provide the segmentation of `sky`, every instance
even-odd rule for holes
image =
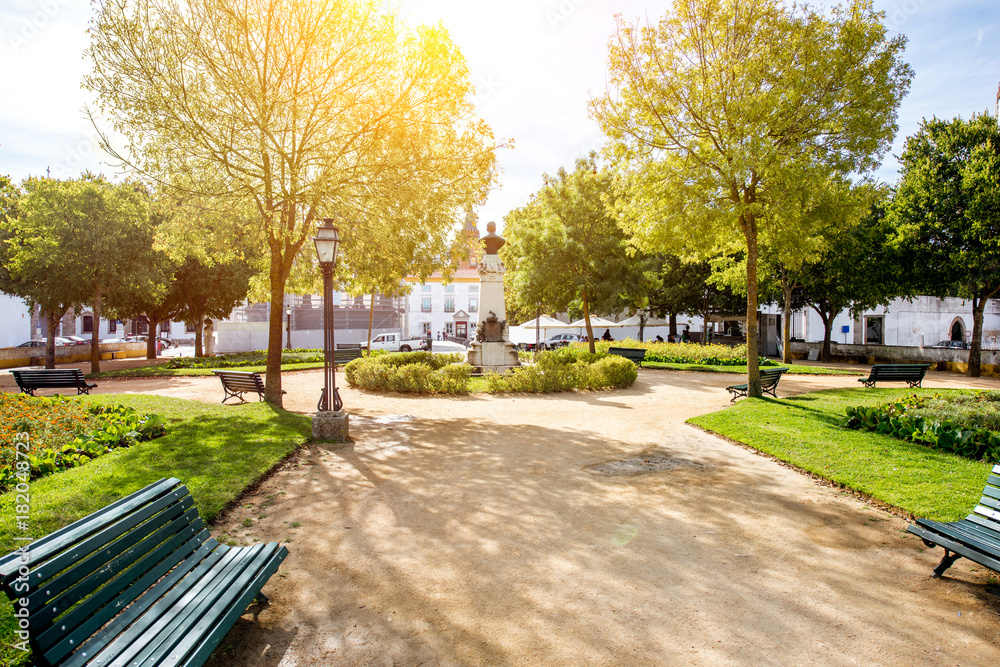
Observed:
[[[490,219],[500,224],[509,210],[524,205],[541,184],[544,172],[552,174],[603,145],[603,136],[587,112],[587,101],[605,92],[607,44],[618,12],[627,20],[659,18],[670,5],[670,0],[506,0],[497,4],[462,0],[399,0],[399,10],[412,25],[441,22],[461,49],[471,68],[478,108],[498,139],[513,140],[513,148],[500,150],[501,184],[478,211],[481,230]],[[92,3],[81,0],[4,0],[0,10],[0,173],[19,181],[32,174],[68,178],[87,170],[113,175],[115,170],[97,148],[95,133],[83,111],[86,99],[79,82],[89,67],[83,58]],[[1000,70],[1000,4],[993,0],[875,0],[876,8],[885,11],[891,32],[906,34],[908,43],[904,58],[916,71],[910,92],[900,105],[898,138],[877,175],[890,184],[898,178],[897,156],[907,135],[916,132],[923,117],[948,118],[995,110]]]

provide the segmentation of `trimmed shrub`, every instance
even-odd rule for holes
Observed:
[[[370,358],[354,359],[345,366],[345,378],[350,386],[375,391],[385,391],[389,390],[412,393],[468,393],[471,367],[454,363],[461,358],[460,354],[437,355],[419,351],[404,353],[392,353]]]
[[[645,361],[669,363],[713,365],[746,365],[746,345],[742,344],[734,347],[719,344],[705,345],[689,343],[643,342],[630,339],[619,341],[596,341],[595,350],[600,353],[606,353],[609,347],[626,347],[646,350]],[[573,343],[571,349],[589,351],[588,343]],[[760,366],[774,366],[775,362],[764,357],[759,357]]]
[[[586,376],[587,380],[587,388],[595,389],[602,388],[621,388],[630,386],[637,380],[638,370],[633,362],[623,357],[615,356],[608,356],[589,365]]]

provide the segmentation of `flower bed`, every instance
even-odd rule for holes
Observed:
[[[128,447],[138,442],[156,437],[164,433],[163,419],[157,415],[140,415],[132,408],[119,405],[87,405],[79,400],[62,397],[35,397],[4,392],[0,394],[0,494],[19,482],[38,478],[60,470],[77,466],[120,447]],[[30,446],[27,465],[22,458],[19,465],[15,444],[18,434],[26,434]]]
[[[704,345],[691,343],[642,342],[630,339],[620,341],[597,341],[594,348],[599,352],[606,353],[609,347],[641,348],[646,350],[645,361],[668,363],[711,365],[746,365],[746,344],[731,347],[719,344]],[[776,363],[762,356],[759,360],[760,366],[772,366]],[[589,349],[588,343],[573,343],[572,349]]]
[[[224,354],[211,357],[179,357],[173,358],[166,364],[166,368],[177,369],[214,369],[264,366],[267,361],[267,353],[264,349],[258,351]],[[324,359],[324,351],[317,349],[295,349],[282,351],[282,364],[322,363]],[[371,350],[371,356],[377,356],[385,354],[385,350]]]
[[[636,367],[630,360],[604,353],[592,354],[585,350],[565,348],[559,350],[539,353],[536,363],[523,366],[501,374],[489,372],[485,377],[485,390],[489,393],[524,392],[551,392],[578,389],[594,389],[631,386],[637,377]],[[463,362],[460,354],[439,355],[426,352],[388,354],[370,359],[356,359],[347,364],[345,371],[346,380],[353,387],[377,391],[395,391],[417,393],[463,394],[470,392],[471,367]]]
[[[1000,437],[994,432],[1000,425],[1000,391],[971,393],[936,394],[932,397],[911,396],[895,402],[871,406],[847,407],[846,412],[848,419],[844,426],[853,429],[863,429],[926,445],[932,448],[953,453],[976,460],[1000,462]]]

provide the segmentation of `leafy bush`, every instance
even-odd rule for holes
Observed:
[[[61,470],[78,466],[118,448],[124,448],[165,434],[164,419],[158,415],[141,415],[133,408],[120,405],[94,405],[88,407],[80,401],[59,396],[49,397],[33,397],[22,394],[2,393],[0,399],[0,492],[6,491],[20,481],[42,477]],[[19,470],[15,441],[18,433],[27,433],[30,446],[27,469],[23,463]]]
[[[608,356],[589,365],[587,372],[587,388],[593,389],[604,388],[622,388],[631,386],[637,378],[638,370],[633,362],[625,358],[617,356]]]
[[[937,394],[932,398],[912,396],[896,402],[871,406],[847,407],[846,412],[848,419],[844,426],[853,429],[863,429],[926,445],[930,447],[973,459],[1000,463],[1000,436],[988,429],[976,424],[964,423],[948,417],[962,414],[960,410],[946,408],[948,404],[986,403],[1000,401],[1000,396],[984,397],[981,391],[977,394],[962,394],[946,397]]]
[[[427,352],[418,351],[412,352],[387,354],[353,360],[345,366],[345,378],[350,386],[376,391],[392,391],[423,393],[447,393],[456,394],[469,392],[470,366],[455,363],[461,360],[460,353],[437,355]]]

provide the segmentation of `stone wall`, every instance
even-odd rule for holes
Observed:
[[[831,349],[831,360],[838,362],[871,364],[878,363],[931,363],[934,370],[946,370],[962,373],[967,372],[969,350],[907,346],[843,344],[832,342]],[[983,349],[981,357],[981,370],[983,375],[1000,376],[1000,351]],[[807,359],[811,349],[821,354],[822,342],[791,342],[793,357],[797,359]]]
[[[44,366],[45,360],[45,347],[21,348],[0,348],[0,368],[14,368],[26,366]],[[102,360],[111,360],[113,351],[117,351],[117,358],[142,358],[146,356],[146,346],[145,342],[129,343],[103,343],[99,345]],[[55,357],[56,364],[86,362],[90,360],[91,345],[56,346]]]

